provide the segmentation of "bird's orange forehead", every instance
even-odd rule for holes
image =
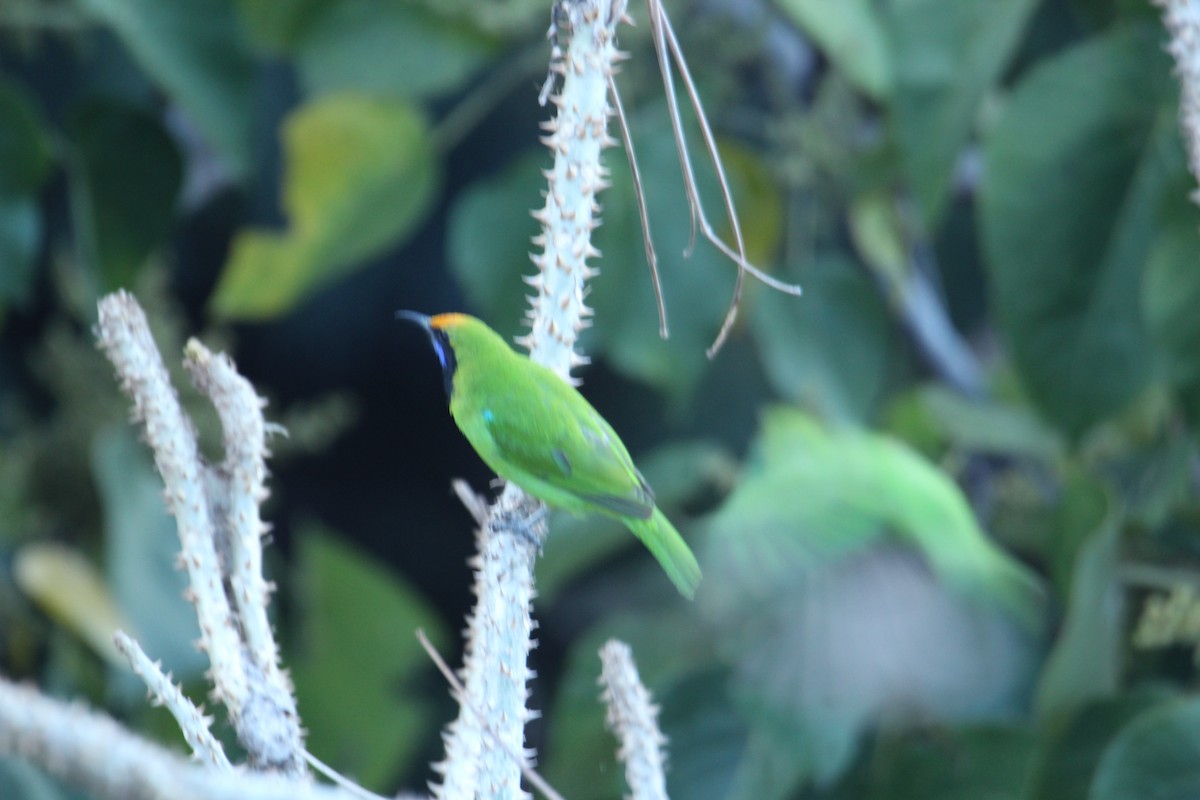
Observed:
[[[433,316],[430,320],[430,326],[435,329],[443,329],[453,327],[462,323],[465,318],[464,314],[452,312],[450,313],[444,313]]]

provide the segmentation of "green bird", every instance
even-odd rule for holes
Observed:
[[[618,519],[647,546],[680,592],[690,599],[702,575],[696,560],[681,536],[655,504],[655,496],[614,430],[577,390],[551,370],[515,352],[498,334],[477,318],[450,312],[431,317],[408,311],[398,311],[395,316],[418,323],[428,334],[441,364],[452,418],[479,455],[498,475],[551,506],[576,513],[597,512]]]

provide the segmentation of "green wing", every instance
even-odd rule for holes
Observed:
[[[535,390],[508,396],[508,402],[492,403],[491,415],[485,415],[484,422],[502,458],[528,475],[582,502],[617,515],[648,519],[654,511],[654,494],[634,465],[625,447],[611,427],[573,388],[539,384]],[[551,374],[551,381],[562,380]]]

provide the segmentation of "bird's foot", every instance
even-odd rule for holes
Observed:
[[[543,503],[532,499],[513,510],[509,522],[509,528],[520,535],[532,544],[540,551],[543,544],[546,532],[544,526],[539,527],[548,515],[548,507]]]

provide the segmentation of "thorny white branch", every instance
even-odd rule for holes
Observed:
[[[657,719],[658,709],[653,703],[649,692],[641,682],[630,647],[619,640],[611,639],[600,649],[602,697],[607,709],[606,722],[620,743],[618,758],[625,764],[626,778],[633,800],[667,800],[665,780],[665,756],[663,751],[666,741],[658,726]]]
[[[200,456],[193,425],[183,410],[150,333],[145,314],[132,296],[121,290],[100,300],[97,329],[98,342],[116,369],[122,387],[133,401],[135,417],[141,420],[165,484],[168,509],[175,515],[182,549],[180,559],[189,576],[188,597],[193,601],[201,627],[201,648],[209,655],[215,698],[223,704],[252,765],[263,771],[278,771],[305,778],[303,739],[290,684],[276,663],[276,649],[265,610],[269,594],[261,574],[261,535],[264,528],[257,509],[265,495],[265,431],[261,400],[224,355],[214,355],[193,339],[187,346],[185,364],[197,388],[212,399],[225,429],[226,459],[218,469],[208,466]]]

